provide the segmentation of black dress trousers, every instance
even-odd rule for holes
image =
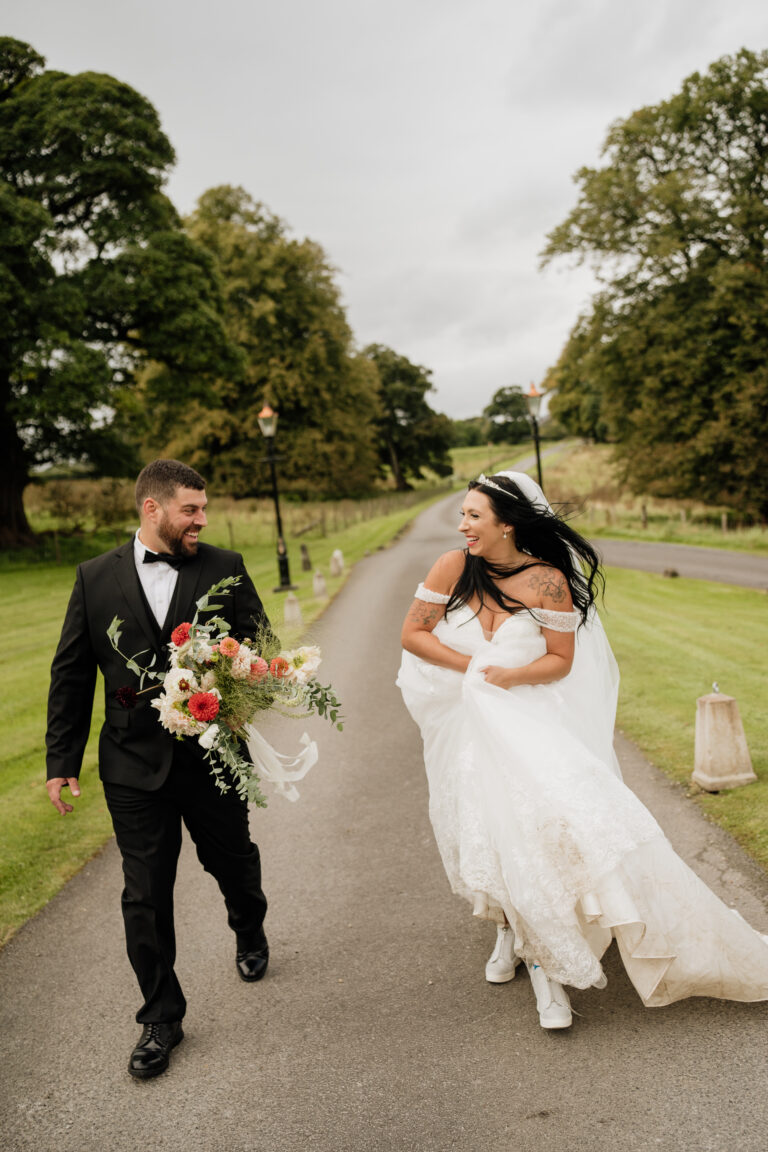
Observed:
[[[175,744],[172,768],[166,780],[157,791],[147,791],[104,781],[105,795],[123,862],[124,884],[122,903],[128,955],[145,1001],[135,1018],[142,1024],[181,1020],[187,1004],[174,970],[176,949],[173,908],[173,891],[181,842],[181,821],[188,829],[203,867],[216,879],[224,897],[230,927],[236,933],[238,950],[258,949],[266,944],[263,927],[267,904],[261,885],[261,867],[258,847],[250,840],[247,805],[233,789],[221,794],[206,765],[180,741]]]

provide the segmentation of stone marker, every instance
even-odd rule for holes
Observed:
[[[289,626],[298,625],[303,625],[303,618],[299,602],[295,594],[291,592],[286,595],[284,603],[284,623]]]
[[[312,571],[312,565],[307,545],[303,542],[300,546],[302,570],[305,571]]]
[[[698,698],[695,728],[695,760],[692,780],[705,790],[716,791],[745,785],[757,779],[753,769],[744,731],[735,698],[716,691]]]
[[[313,594],[315,598],[320,599],[327,598],[328,592],[325,578],[322,572],[319,569],[315,571],[313,578]]]
[[[337,577],[342,575],[344,571],[344,559],[342,551],[339,549],[335,549],[331,556],[330,565],[330,573],[332,577]]]

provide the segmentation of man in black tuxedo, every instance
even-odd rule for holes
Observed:
[[[65,787],[79,797],[78,776],[89,731],[97,668],[104,674],[106,718],[99,739],[99,769],[123,862],[124,884],[122,903],[128,953],[144,1000],[136,1018],[145,1027],[129,1061],[129,1073],[142,1079],[165,1071],[172,1049],[183,1037],[181,1022],[187,1005],[174,970],[175,948],[173,893],[183,820],[195,844],[200,861],[219,883],[236,941],[236,967],[242,979],[255,982],[265,974],[269,953],[263,925],[267,904],[262,888],[259,850],[249,837],[247,806],[233,788],[222,794],[215,784],[196,739],[177,740],[163,728],[150,701],[162,688],[134,697],[138,683],[106,636],[113,616],[123,620],[120,648],[129,656],[149,648],[138,662],[146,667],[155,652],[159,669],[166,668],[171,630],[178,624],[193,619],[196,600],[223,577],[240,576],[218,613],[228,621],[234,636],[253,638],[269,627],[259,598],[239,554],[197,542],[206,521],[205,481],[196,471],[177,461],[160,459],[148,465],[138,477],[135,495],[141,523],[134,540],[79,566],[52,669],[47,730],[47,786],[52,803],[62,815],[74,809],[60,795]]]

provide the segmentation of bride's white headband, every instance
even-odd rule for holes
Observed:
[[[508,497],[512,494],[508,490],[504,488],[485,476],[485,474],[480,474],[477,478],[475,482],[484,486],[490,487],[500,492]]]

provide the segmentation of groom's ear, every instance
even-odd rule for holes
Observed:
[[[158,514],[162,509],[162,507],[158,501],[152,497],[147,497],[144,501],[141,508],[141,516],[151,521],[155,519]]]

